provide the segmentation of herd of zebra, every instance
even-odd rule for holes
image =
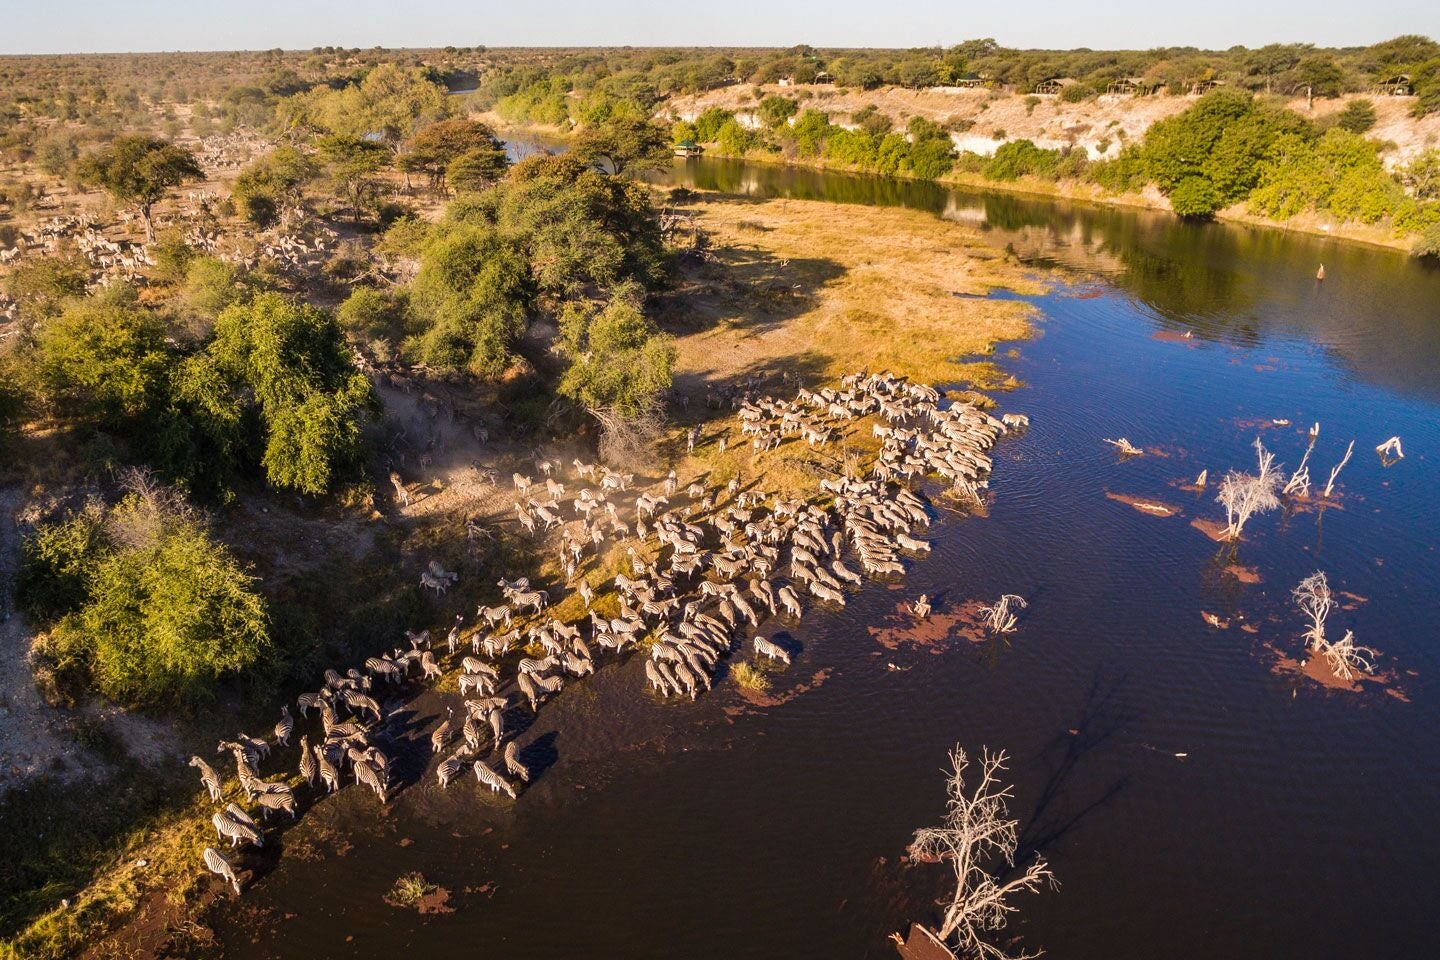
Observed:
[[[514,799],[532,776],[517,747],[513,711],[537,711],[566,685],[594,672],[602,659],[623,660],[628,650],[644,649],[643,667],[649,687],[665,698],[710,691],[723,659],[739,648],[789,665],[792,651],[757,632],[769,618],[801,619],[806,592],[822,603],[844,606],[847,588],[875,578],[903,575],[902,555],[926,553],[929,543],[912,535],[931,522],[925,503],[903,480],[938,475],[955,488],[978,498],[991,471],[990,449],[1000,437],[1028,425],[1023,415],[996,417],[969,403],[946,403],[937,391],[887,374],[844,377],[838,389],[800,390],[795,400],[745,396],[735,402],[745,433],[766,438],[797,436],[821,445],[873,414],[873,433],[883,441],[867,477],[839,472],[819,483],[825,502],[788,499],[742,488],[737,477],[718,490],[697,481],[686,487],[683,507],[675,471],[633,500],[634,529],[621,520],[616,502],[634,478],[576,462],[576,483],[589,483],[569,502],[582,535],[567,529],[561,538],[561,567],[589,613],[573,624],[549,616],[550,594],[523,578],[498,581],[504,603],[478,607],[470,629],[459,614],[438,644],[427,630],[405,632],[410,649],[370,658],[361,669],[327,670],[323,687],[298,697],[299,720],[319,715],[318,742],[299,736],[299,775],[306,785],[330,793],[340,788],[347,768],[355,783],[372,789],[382,804],[389,800],[391,761],[375,741],[385,721],[381,690],[400,694],[407,679],[440,680],[447,666],[458,666],[459,701],[429,735],[436,780],[442,790],[469,768],[481,786]],[[276,810],[296,816],[295,792],[288,782],[265,782],[257,770],[272,744],[241,734],[216,749],[231,753],[244,797],[259,808],[260,822],[232,801],[211,816],[219,838],[262,846],[263,824]],[[578,573],[587,549],[598,557],[607,532],[619,541],[629,540],[629,572],[613,576],[615,617],[600,615],[595,586]],[[542,505],[526,497],[533,482],[516,473],[517,510],[561,522],[563,489],[552,464],[540,463],[552,501]],[[199,756],[191,759],[215,805],[224,800],[220,775]],[[204,864],[240,891],[235,868],[217,849],[205,848]],[[273,743],[288,747],[297,719],[283,706]],[[923,596],[913,608],[917,616],[929,615],[930,603]]]

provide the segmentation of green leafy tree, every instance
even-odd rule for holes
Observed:
[[[1367,99],[1357,99],[1349,102],[1339,113],[1336,123],[1342,129],[1355,134],[1364,134],[1374,127],[1377,120],[1377,114],[1373,103]]]
[[[479,181],[492,182],[504,174],[508,164],[502,143],[489,125],[470,119],[459,118],[439,121],[420,128],[409,141],[407,151],[402,158],[411,171],[421,172],[430,178],[432,189],[443,190],[450,167],[461,157],[468,158],[463,170],[469,172],[466,189],[473,189]]]
[[[0,281],[6,294],[18,304],[21,318],[27,325],[32,325],[61,312],[70,300],[84,296],[90,273],[89,262],[74,248],[64,247],[57,255],[37,258],[26,258]]]
[[[232,189],[232,197],[239,213],[252,223],[262,228],[272,226],[283,207],[299,202],[305,185],[317,176],[318,170],[313,161],[294,147],[282,146],[244,169],[237,177]]]
[[[731,156],[743,156],[756,145],[756,137],[752,132],[744,128],[737,120],[732,118],[719,128],[716,137],[717,147],[721,153]]]
[[[66,414],[93,418],[115,426],[149,411],[163,394],[170,359],[165,327],[152,312],[136,304],[129,288],[116,288],[96,298],[75,301],[57,317],[44,324],[38,333],[33,371],[41,397]]]
[[[188,180],[202,179],[205,174],[189,151],[165,141],[143,136],[124,136],[116,139],[108,146],[86,157],[81,165],[81,179],[106,191],[116,202],[135,206],[145,224],[147,240],[154,241],[153,206],[167,195],[170,189]]]
[[[1295,75],[1298,84],[1304,87],[1315,96],[1330,98],[1337,97],[1343,92],[1346,78],[1344,72],[1332,57],[1312,56],[1299,61],[1295,69]]]
[[[360,423],[375,405],[368,380],[356,369],[345,348],[337,321],[323,310],[296,303],[274,293],[264,293],[245,303],[236,303],[220,313],[208,351],[221,374],[253,394],[257,401],[265,440],[264,468],[270,484],[310,494],[324,493],[343,472],[359,463]]]
[[[508,157],[502,148],[480,147],[457,156],[446,165],[445,180],[458,192],[472,192],[485,189],[502,179],[509,165]]]
[[[575,155],[592,164],[602,165],[615,174],[653,169],[663,169],[670,164],[671,150],[665,129],[648,119],[632,117],[613,117],[602,122],[586,128],[574,141],[572,149]]]
[[[562,320],[562,342],[572,362],[560,381],[559,392],[587,409],[612,411],[622,418],[631,418],[651,409],[656,399],[671,387],[675,350],[669,338],[661,334],[637,306],[625,299],[617,298],[597,312],[583,307],[570,310]]]
[[[770,129],[780,128],[799,112],[798,104],[792,99],[774,95],[770,95],[761,100],[758,106],[757,111],[764,126]]]
[[[362,207],[366,205],[375,188],[375,175],[390,163],[390,154],[381,143],[349,135],[335,135],[321,138],[317,144],[336,192],[350,206],[354,221],[359,222]]]

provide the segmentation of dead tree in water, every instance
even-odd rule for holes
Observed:
[[[1018,617],[1011,609],[1024,609],[1028,606],[1026,601],[1018,595],[1004,594],[995,604],[980,607],[978,612],[986,618],[986,624],[991,631],[997,635],[1012,633],[1016,628]]]
[[[1254,444],[1258,459],[1258,473],[1253,475],[1234,470],[1229,470],[1220,483],[1217,499],[1225,507],[1227,518],[1225,538],[1232,541],[1239,539],[1245,525],[1254,514],[1268,511],[1280,506],[1277,492],[1281,485],[1281,479],[1273,465],[1274,455],[1265,449],[1258,436]]]
[[[1354,440],[1352,440],[1347,448],[1346,454],[1339,463],[1335,466],[1331,472],[1323,494],[1325,498],[1330,498],[1335,481],[1342,469],[1348,462],[1353,452],[1354,444]]]
[[[1321,651],[1325,644],[1325,621],[1335,606],[1325,573],[1318,571],[1301,581],[1293,591],[1292,596],[1300,610],[1310,621],[1310,627],[1303,635],[1309,646],[1317,652]]]
[[[964,779],[971,762],[959,745],[950,752],[951,768],[947,779],[948,809],[942,826],[918,830],[909,849],[916,860],[948,863],[955,873],[956,887],[945,906],[939,937],[954,944],[955,956],[985,960],[1021,960],[1037,953],[1011,955],[986,938],[1003,929],[1010,914],[1018,909],[1008,901],[1018,892],[1036,892],[1042,885],[1055,885],[1054,875],[1044,860],[1038,856],[1009,880],[1000,879],[1013,871],[1018,843],[1018,821],[1009,817],[1008,804],[1013,788],[1001,783],[998,775],[1006,769],[1007,754],[983,751],[979,764],[979,781],[971,788]]]
[[[1336,676],[1347,681],[1352,679],[1356,668],[1365,672],[1373,672],[1373,660],[1377,653],[1374,649],[1355,644],[1353,632],[1348,630],[1340,641],[1330,642],[1325,637],[1325,623],[1329,614],[1336,606],[1325,574],[1318,571],[1300,582],[1292,593],[1294,600],[1310,621],[1310,627],[1303,635],[1314,654],[1324,656]]]
[[[1117,439],[1112,439],[1104,438],[1103,442],[1114,446],[1118,449],[1122,456],[1135,456],[1143,454],[1143,450],[1134,446],[1128,439],[1123,436]]]

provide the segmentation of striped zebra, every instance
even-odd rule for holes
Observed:
[[[468,656],[462,659],[462,669],[465,674],[483,674],[487,675],[493,679],[498,679],[498,672],[495,667],[475,657]]]
[[[441,762],[436,771],[437,780],[441,789],[445,789],[452,780],[462,772],[465,762],[462,753],[458,752]]]
[[[509,604],[492,607],[482,605],[477,608],[477,616],[485,621],[491,630],[500,625],[510,626],[512,618],[512,610]]]
[[[357,760],[353,766],[353,771],[356,782],[370,787],[376,794],[382,804],[387,803],[387,787],[378,768],[366,760]]]
[[[213,873],[219,876],[232,885],[237,895],[241,893],[240,883],[232,866],[227,859],[214,848],[206,847],[203,852],[203,860],[207,868]]]
[[[368,695],[356,690],[346,689],[341,691],[341,699],[353,714],[370,713],[375,721],[379,722],[381,718],[381,712],[378,702]]]
[[[506,745],[503,755],[504,762],[507,770],[511,775],[517,777],[525,783],[529,783],[531,778],[530,770],[519,760],[517,748],[515,741],[511,741]]]
[[[274,727],[274,733],[278,746],[289,747],[289,738],[294,727],[294,722],[287,705],[281,705],[281,718]]]
[[[453,708],[446,707],[447,716],[432,733],[430,740],[432,748],[432,753],[438,754],[448,742],[452,735]]]
[[[297,811],[294,797],[289,787],[283,784],[261,784],[265,789],[255,795],[255,800],[261,808],[262,818],[267,819],[272,810],[282,810],[288,813],[293,820],[297,815]]]
[[[227,838],[231,839],[232,849],[242,841],[248,842],[258,847],[263,846],[263,838],[259,830],[230,816],[226,812],[218,811],[212,815],[211,820],[216,829],[220,840]]]
[[[327,792],[332,793],[336,792],[340,786],[340,772],[328,758],[321,746],[315,746],[314,755],[320,777],[322,781],[327,788]]]
[[[655,659],[646,659],[644,667],[647,679],[651,687],[663,695],[668,695],[669,691],[664,678],[660,673],[657,667]]]
[[[439,666],[433,654],[429,649],[422,653],[420,660],[422,672],[422,678],[427,680],[432,679],[438,679],[443,676],[443,672]]]
[[[508,595],[511,602],[516,611],[521,611],[527,608],[533,607],[536,614],[542,613],[548,603],[548,592],[541,590],[524,592],[518,591],[513,592]]]
[[[392,683],[400,683],[402,679],[401,669],[394,661],[380,657],[370,657],[365,662],[365,666],[372,676],[381,677]]]
[[[490,787],[493,792],[503,792],[513,800],[518,798],[514,788],[495,771],[479,759],[473,763],[473,770],[478,781],[482,784]]]
[[[517,683],[522,693],[527,699],[533,712],[538,712],[539,691],[530,673],[522,671],[517,675]]]
[[[449,655],[453,657],[455,653],[460,640],[461,631],[461,627],[463,620],[462,615],[456,614],[456,621],[447,633],[446,642]]]
[[[479,750],[481,743],[481,728],[472,714],[465,719],[462,729],[462,734],[468,748],[473,752]]]
[[[522,658],[517,665],[519,673],[537,676],[546,673],[558,665],[558,660],[552,656],[548,656],[542,659],[528,658]]]
[[[300,751],[299,764],[299,773],[309,786],[314,786],[318,770],[315,759],[308,741],[308,736],[302,735],[299,744]]]
[[[504,733],[503,711],[499,709],[494,709],[487,712],[485,715],[490,725],[496,743],[498,744],[503,739]]]
[[[494,692],[494,683],[489,677],[482,675],[464,674],[459,677],[457,682],[460,694],[464,696],[473,691],[477,691],[483,695],[487,695]]]
[[[297,697],[296,704],[302,718],[308,718],[308,713],[310,709],[318,707],[319,703],[323,701],[324,695],[318,692],[307,692],[301,694]]]
[[[756,636],[753,640],[753,645],[757,655],[764,656],[772,660],[778,660],[789,666],[791,662],[790,655],[786,650],[764,637]]]
[[[198,756],[192,756],[187,764],[199,770],[202,784],[208,792],[212,801],[219,802],[222,797],[221,779],[214,769]]]

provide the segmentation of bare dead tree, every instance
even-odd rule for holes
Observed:
[[[1123,436],[1117,439],[1102,438],[1104,442],[1116,447],[1123,456],[1135,456],[1143,454],[1143,450],[1135,446]]]
[[[1358,645],[1354,641],[1353,631],[1348,630],[1340,641],[1325,644],[1322,651],[1336,676],[1347,681],[1351,680],[1356,669],[1369,673],[1374,671],[1373,659],[1378,655],[1374,649]]]
[[[1279,500],[1276,494],[1280,479],[1273,471],[1265,475],[1253,475],[1230,469],[1221,482],[1216,500],[1225,506],[1227,521],[1225,538],[1233,541],[1240,538],[1244,526],[1254,514],[1268,511],[1279,506]]]
[[[985,617],[988,628],[997,635],[1012,633],[1016,628],[1018,617],[1011,609],[1024,609],[1029,605],[1021,596],[1005,593],[994,605],[982,606],[978,612]]]
[[[998,778],[1006,768],[1007,754],[981,751],[978,782],[971,786],[965,782],[970,763],[966,752],[957,745],[950,753],[951,768],[947,776],[948,805],[943,825],[916,831],[910,850],[917,860],[947,862],[955,872],[955,891],[945,902],[939,938],[954,943],[954,955],[977,960],[1022,960],[1040,953],[1010,954],[987,939],[1004,928],[1010,914],[1017,909],[1010,901],[1017,892],[1036,892],[1044,885],[1058,885],[1047,863],[1039,856],[1012,876],[1018,844],[1018,821],[1009,817],[1008,804],[1013,789]]]
[[[1347,448],[1345,455],[1342,459],[1332,470],[1323,493],[1324,497],[1329,498],[1331,495],[1335,481],[1342,469],[1348,462],[1353,452],[1354,444],[1353,438]]]
[[[1379,455],[1383,465],[1387,467],[1405,457],[1399,436],[1393,436],[1375,448]]]
[[[1311,485],[1311,480],[1308,470],[1308,460],[1314,448],[1313,440],[1307,447],[1300,464],[1291,476],[1281,492],[1287,495],[1297,495],[1303,498],[1307,496]]]
[[[1206,469],[1202,469],[1201,473],[1197,476],[1195,483],[1196,487],[1202,490],[1206,487],[1208,480],[1208,468]]]
[[[656,446],[663,435],[663,418],[656,403],[636,414],[627,415],[611,408],[589,409],[589,413],[600,423],[601,433],[598,452],[602,460],[614,467],[642,467],[652,462]]]
[[[1331,592],[1326,574],[1320,570],[1300,582],[1292,592],[1292,597],[1301,611],[1310,620],[1310,627],[1303,635],[1309,646],[1319,653],[1325,645],[1325,621],[1336,605]]]

